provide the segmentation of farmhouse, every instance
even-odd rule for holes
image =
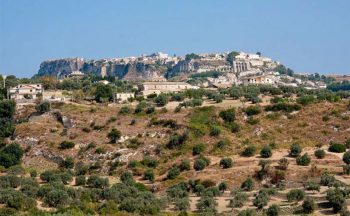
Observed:
[[[144,82],[138,86],[139,91],[143,94],[141,95],[149,95],[154,93],[157,94],[163,93],[178,92],[183,91],[189,89],[194,89],[198,88],[198,87],[190,85],[190,84],[183,82]]]
[[[38,97],[42,96],[43,92],[43,89],[42,84],[20,84],[15,87],[9,89],[10,100],[11,99],[19,100],[26,99],[35,99]]]
[[[114,98],[115,98],[115,102],[121,103],[122,102],[128,101],[128,99],[134,98],[134,95],[136,94],[132,93],[115,93]]]

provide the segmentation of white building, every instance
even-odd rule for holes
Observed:
[[[44,90],[42,84],[20,84],[15,87],[9,89],[9,93],[10,99],[18,100],[27,99],[35,99],[41,96],[42,96]]]
[[[134,98],[135,96],[135,94],[133,93],[115,93],[115,102],[116,102],[120,103],[128,101],[128,99]]]
[[[168,93],[173,92],[178,92],[183,91],[189,89],[196,89],[200,87],[190,85],[190,84],[183,82],[144,82],[138,86],[139,91],[144,95],[146,96],[152,94]]]

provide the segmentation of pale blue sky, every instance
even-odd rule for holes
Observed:
[[[82,57],[90,59],[94,58],[134,56],[160,51],[172,54],[182,55],[192,52],[218,52],[236,50],[251,52],[259,51],[266,55],[283,63],[298,72],[343,73],[350,74],[350,0],[188,0],[52,0],[0,0],[0,73],[13,74],[22,77],[34,75],[38,70],[41,62],[46,59],[69,57]]]

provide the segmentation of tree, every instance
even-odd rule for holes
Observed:
[[[290,190],[287,194],[287,199],[289,202],[294,201],[300,201],[304,199],[305,194],[303,190],[297,189],[294,189]]]
[[[70,149],[74,147],[75,145],[76,144],[70,141],[63,141],[62,143],[61,141],[59,148],[63,150],[66,149]]]
[[[244,209],[246,210],[242,210],[238,215],[239,216],[255,216],[256,214],[256,213],[255,209]]]
[[[221,182],[218,186],[219,190],[222,192],[224,192],[228,187],[227,182]]]
[[[303,211],[304,213],[309,214],[313,213],[316,209],[317,208],[315,203],[313,199],[309,198],[305,199],[302,205]]]
[[[320,185],[317,183],[313,181],[309,181],[307,182],[306,182],[304,186],[305,186],[306,190],[315,191],[319,191],[320,189]]]
[[[250,106],[248,107],[244,110],[247,115],[250,116],[257,115],[262,112],[261,111],[261,110],[259,106]]]
[[[78,186],[85,186],[86,182],[86,177],[84,175],[80,175],[76,177],[75,181],[75,185]]]
[[[346,149],[345,145],[338,143],[334,143],[333,141],[330,145],[328,150],[331,152],[341,153],[346,151]]]
[[[190,166],[190,161],[186,159],[185,159],[183,160],[182,160],[179,166],[178,166],[180,170],[181,171],[190,170],[191,169]]]
[[[316,158],[321,159],[323,159],[325,156],[325,151],[322,149],[318,149],[316,150],[315,150],[314,154]]]
[[[344,153],[343,158],[343,162],[347,164],[350,164],[350,151],[346,151],[348,152]]]
[[[119,140],[121,137],[121,133],[118,129],[114,128],[112,128],[112,129],[108,134],[108,138],[109,138],[111,143],[116,143],[118,139]]]
[[[233,160],[230,158],[223,158],[219,161],[221,162],[219,163],[222,168],[224,169],[231,168],[233,165]]]
[[[287,158],[281,158],[278,163],[279,164],[279,168],[282,170],[287,170],[289,163],[289,162]]]
[[[264,146],[261,150],[260,154],[262,158],[268,158],[272,156],[272,150],[270,146],[269,145],[265,145],[267,146]]]
[[[214,214],[216,213],[216,206],[217,204],[214,198],[209,196],[202,196],[196,205],[197,208],[199,212],[203,213]]]
[[[268,192],[263,191],[259,191],[258,195],[257,195],[253,201],[253,205],[257,207],[259,209],[261,209],[268,204],[270,198],[268,194],[266,193]]]
[[[237,55],[239,55],[239,52],[233,51],[231,52],[227,55],[227,59],[226,60],[232,65],[234,60]]]
[[[168,96],[164,94],[159,94],[158,96],[154,98],[154,102],[158,105],[157,106],[161,107],[165,106],[168,102]]]
[[[0,138],[7,137],[11,136],[13,133],[15,129],[14,124],[14,116],[15,112],[16,104],[14,100],[1,100],[0,103]]]
[[[175,179],[179,174],[180,176],[180,172],[179,168],[175,167],[174,167],[170,169],[167,174],[167,179]]]
[[[96,92],[95,95],[96,101],[101,103],[102,102],[108,101],[112,100],[113,96],[113,90],[111,86],[109,85],[98,84],[96,88]]]
[[[72,157],[67,157],[62,163],[62,167],[69,169],[72,169],[74,166],[74,158]]]
[[[88,186],[92,188],[98,188],[103,189],[108,187],[109,186],[109,182],[108,178],[102,178],[96,175],[93,175],[88,178],[86,183],[87,185]]]
[[[243,206],[244,204],[248,199],[248,195],[246,193],[242,192],[239,190],[233,190],[231,193],[232,198],[230,200],[228,207],[235,208],[239,208]]]
[[[197,171],[203,170],[207,165],[207,164],[204,160],[199,158],[200,159],[196,159],[194,162],[194,164],[193,168]]]
[[[205,145],[203,144],[196,144],[192,149],[192,154],[194,155],[198,155],[202,153],[205,149]]]
[[[241,154],[242,156],[249,157],[254,156],[256,149],[256,147],[252,145],[248,146],[247,146]]]
[[[66,191],[59,189],[53,189],[46,194],[44,198],[44,203],[48,205],[50,207],[54,207],[65,206],[67,203],[68,205],[69,197]]]
[[[148,169],[144,174],[144,179],[150,181],[150,182],[154,182],[155,176],[154,178],[154,173],[152,169]]]
[[[37,112],[42,114],[46,112],[49,112],[51,108],[51,105],[49,101],[45,101],[41,103],[36,106],[36,108]]]
[[[219,116],[226,122],[233,122],[235,119],[235,110],[233,109],[226,109],[228,110],[224,110],[219,113]]]
[[[0,151],[0,166],[5,166],[3,167],[7,168],[11,166],[19,164],[23,156],[24,152],[20,146],[16,143],[13,143],[6,146],[1,150]]]
[[[254,183],[253,179],[249,177],[249,178],[246,179],[241,185],[241,189],[245,191],[252,191],[254,187]]]
[[[185,198],[176,199],[174,204],[175,208],[176,211],[185,212],[190,208],[190,204],[189,199],[188,197],[183,197]]]
[[[120,180],[125,184],[129,183],[130,182],[134,182],[133,176],[131,172],[125,171],[127,172],[123,172],[120,177]]]
[[[296,162],[298,165],[303,166],[307,166],[311,163],[311,159],[306,152],[304,155],[300,156],[297,157]]]
[[[267,213],[267,216],[278,216],[280,211],[280,207],[277,205],[275,204],[271,206],[267,209],[266,215]]]
[[[342,207],[346,200],[344,196],[343,191],[337,188],[335,189],[328,189],[327,192],[326,198],[332,206],[333,207],[333,211],[334,213],[338,213],[342,208]]]
[[[295,143],[291,145],[289,153],[289,156],[294,157],[298,157],[302,151],[302,149],[299,144]]]

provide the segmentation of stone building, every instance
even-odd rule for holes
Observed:
[[[132,93],[115,93],[114,96],[115,102],[120,103],[128,101],[128,99],[134,98],[135,96],[135,94],[131,92]]]
[[[41,96],[42,96],[44,90],[42,84],[20,84],[10,89],[9,88],[9,93],[10,99],[18,100],[29,99],[35,99]]]
[[[253,76],[241,77],[241,82],[242,80],[243,85],[251,85],[268,84],[275,85],[277,84],[277,80],[275,76],[269,75],[257,75]]]
[[[178,92],[183,91],[189,89],[194,89],[198,88],[198,87],[190,85],[190,84],[183,82],[144,82],[138,86],[139,92],[140,92],[145,96],[152,94],[168,93],[173,92]]]

